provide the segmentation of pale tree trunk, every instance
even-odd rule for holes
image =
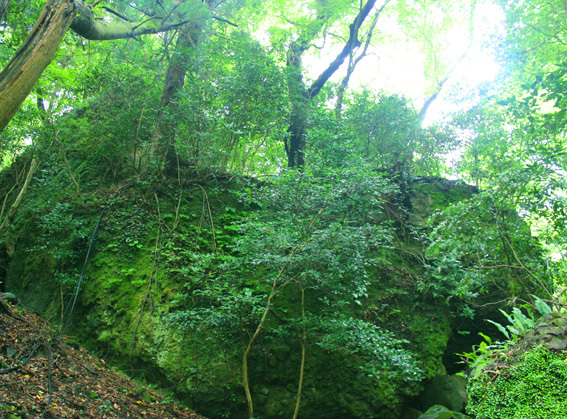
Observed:
[[[11,258],[15,252],[15,245],[16,243],[12,235],[11,229],[22,200],[37,168],[39,164],[38,160],[34,157],[31,162],[25,181],[18,195],[8,211],[3,221],[0,225],[0,233],[5,229],[7,229],[5,239],[8,256]]]

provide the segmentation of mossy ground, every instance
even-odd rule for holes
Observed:
[[[487,367],[480,378],[471,381],[468,391],[470,400],[466,411],[478,419],[529,419],[533,418],[552,419],[567,417],[567,358],[564,354],[550,351],[541,345],[525,352],[510,365],[505,368],[498,366],[492,369]]]

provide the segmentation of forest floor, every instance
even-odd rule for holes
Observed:
[[[202,419],[204,418],[172,402],[155,390],[151,390],[137,384],[123,375],[108,368],[103,361],[94,357],[84,348],[74,344],[67,344],[65,338],[53,345],[49,344],[53,331],[53,326],[35,314],[28,312],[18,305],[13,305],[5,301],[0,301],[0,419],[55,418],[180,418]]]

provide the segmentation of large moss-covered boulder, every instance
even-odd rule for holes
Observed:
[[[91,235],[104,206],[104,213],[69,329],[74,338],[86,344],[108,362],[149,381],[173,388],[179,398],[201,413],[211,417],[247,417],[248,413],[242,385],[242,355],[249,336],[240,329],[224,334],[200,333],[187,325],[187,317],[172,321],[178,312],[188,313],[208,298],[202,284],[223,287],[221,248],[232,243],[237,232],[235,228],[246,212],[258,209],[242,206],[238,194],[251,186],[237,178],[219,176],[183,183],[132,181],[127,184],[94,190],[79,196],[44,202],[42,195],[31,190],[28,203],[20,212],[14,235],[17,241],[16,253],[7,266],[6,290],[14,293],[27,305],[57,321],[66,308],[86,255]],[[363,321],[389,333],[412,356],[407,365],[417,365],[415,374],[427,380],[444,371],[443,356],[452,333],[450,306],[418,291],[416,284],[423,271],[420,260],[412,255],[421,245],[407,236],[402,224],[411,219],[420,229],[426,213],[443,206],[452,199],[440,198],[444,189],[451,190],[450,185],[442,181],[420,180],[418,193],[423,196],[409,204],[410,187],[402,198],[389,200],[396,206],[397,243],[384,251],[377,266],[368,265],[369,283],[367,293],[357,304],[341,307],[343,318]],[[364,357],[342,350],[337,343],[332,350],[318,345],[313,335],[307,345],[301,409],[303,417],[395,418],[400,416],[405,403],[421,391],[421,385],[389,370],[373,377],[367,370]],[[274,337],[286,320],[281,315],[298,310],[298,292],[280,293],[277,310],[273,311],[265,327],[277,332],[262,334],[249,357],[249,379],[257,416],[274,419],[292,416],[297,396],[301,357],[300,339],[296,336],[284,343]],[[418,207],[433,187],[435,198],[424,211]],[[218,329],[231,326],[223,322]]]

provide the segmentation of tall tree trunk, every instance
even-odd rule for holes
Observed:
[[[305,163],[305,151],[306,143],[305,136],[308,114],[309,103],[320,91],[329,79],[340,67],[348,56],[361,45],[358,36],[360,28],[377,1],[369,0],[360,9],[354,20],[349,26],[349,36],[342,50],[329,65],[307,89],[301,77],[301,56],[308,48],[312,37],[319,31],[310,33],[311,37],[304,37],[301,42],[292,44],[288,53],[287,66],[292,69],[291,74],[290,92],[292,107],[292,113],[285,145],[287,154],[289,167],[302,167]]]
[[[195,48],[199,43],[203,34],[205,21],[201,20],[197,20],[186,24],[180,28],[175,47],[175,53],[169,62],[160,101],[160,110],[154,126],[154,131],[152,137],[152,147],[157,156],[155,156],[159,161],[164,163],[164,171],[171,175],[175,173],[177,168],[178,158],[177,152],[174,143],[176,123],[164,123],[164,117],[166,109],[170,109],[167,113],[172,114],[177,105],[175,99],[179,92],[183,89],[188,69],[189,59]],[[216,5],[213,0],[206,0],[205,2],[210,11]]]
[[[291,114],[285,142],[285,148],[288,160],[288,167],[304,167],[305,131],[307,123],[309,101],[304,81],[302,75],[302,54],[309,48],[309,42],[303,40],[300,42],[296,42],[291,45],[287,54],[287,66],[289,70],[288,84],[291,106]],[[322,26],[322,22],[316,21],[319,25],[318,31]]]
[[[73,0],[48,0],[35,24],[27,38],[16,54],[0,74],[0,132],[9,123],[45,69],[53,59],[58,48],[66,32],[76,15],[77,11]]]
[[[175,148],[173,144],[175,133],[175,127],[170,123],[164,120],[165,114],[171,114],[177,105],[175,98],[182,89],[184,85],[187,72],[187,65],[190,52],[198,42],[202,29],[202,25],[196,24],[187,24],[180,29],[175,46],[175,52],[170,60],[167,70],[159,106],[160,106],[158,117],[155,122],[152,138],[152,148],[156,154],[154,157],[160,162],[164,162],[164,169],[166,173],[170,174],[174,173],[177,165],[177,156]],[[169,108],[169,112],[165,111]]]
[[[303,167],[305,164],[304,152],[306,144],[305,134],[308,115],[308,100],[302,98],[298,100],[299,103],[293,103],[293,108],[292,115],[290,119],[290,124],[288,128],[285,146],[288,159],[288,167]]]

